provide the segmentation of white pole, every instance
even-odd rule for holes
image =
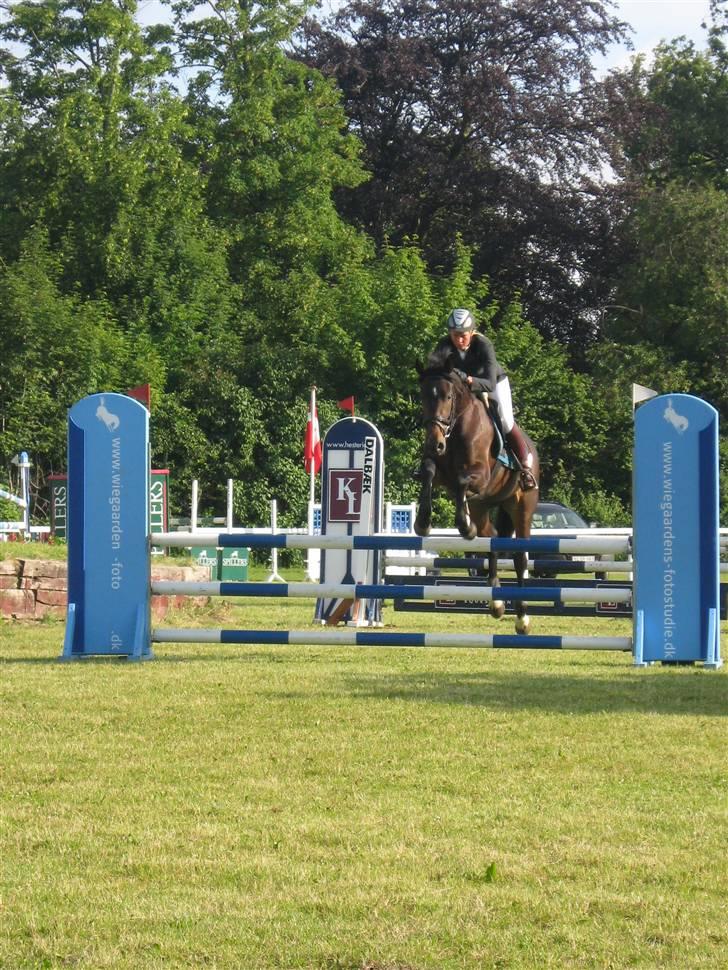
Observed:
[[[26,534],[26,538],[30,538],[30,463],[26,452],[22,452],[20,457],[21,459],[20,467],[21,475],[21,493],[25,503],[24,516],[24,529]]]
[[[27,453],[23,451],[16,455],[10,460],[19,468],[19,485],[20,495],[16,496],[3,490],[0,490],[2,497],[6,498],[18,505],[23,511],[23,532],[26,539],[30,537],[30,487],[29,470],[31,466]]]
[[[233,479],[227,479],[227,496],[226,519],[226,532],[232,532],[233,528]]]
[[[273,548],[271,554],[271,564],[272,570],[266,581],[271,582],[279,581],[284,582],[283,578],[278,572],[278,548]],[[277,533],[277,502],[274,498],[271,502],[271,511],[270,515],[271,529],[271,534],[274,535]]]
[[[309,547],[306,557],[306,574],[308,579],[313,582],[319,581],[320,561],[320,555],[319,551]],[[314,501],[310,500],[308,504],[307,517],[307,532],[309,536],[314,536]]]
[[[192,480],[191,506],[190,527],[191,532],[197,532],[198,506],[198,480]]]

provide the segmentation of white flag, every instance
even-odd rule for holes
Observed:
[[[634,410],[638,404],[657,396],[658,396],[658,392],[654,390],[637,383],[632,383],[632,406]]]

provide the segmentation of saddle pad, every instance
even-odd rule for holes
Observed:
[[[499,417],[497,409],[489,406],[489,411],[495,432],[495,437],[493,445],[493,452],[497,451],[496,460],[508,469],[518,470],[518,465],[506,447],[504,437],[501,430]]]

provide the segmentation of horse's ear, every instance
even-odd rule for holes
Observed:
[[[443,367],[443,372],[446,374],[450,374],[453,369],[453,364],[452,359],[448,356]]]
[[[423,375],[425,368],[423,363],[418,359],[415,363],[415,367],[419,376],[421,377]]]

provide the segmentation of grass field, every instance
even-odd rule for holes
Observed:
[[[2,810],[1,814],[0,966],[10,968],[320,968],[326,970],[443,970],[458,968],[720,968],[728,966],[728,673],[689,668],[634,670],[628,654],[155,645],[156,660],[143,664],[108,661],[58,662],[64,627],[55,622],[0,625]],[[305,629],[312,620],[311,602],[263,599],[243,608],[218,602],[206,617],[171,617],[165,624]],[[386,621],[398,629],[511,631],[479,617],[397,615],[389,608]],[[536,633],[605,633],[604,621],[536,619]],[[629,632],[626,622],[615,621],[606,631]]]

